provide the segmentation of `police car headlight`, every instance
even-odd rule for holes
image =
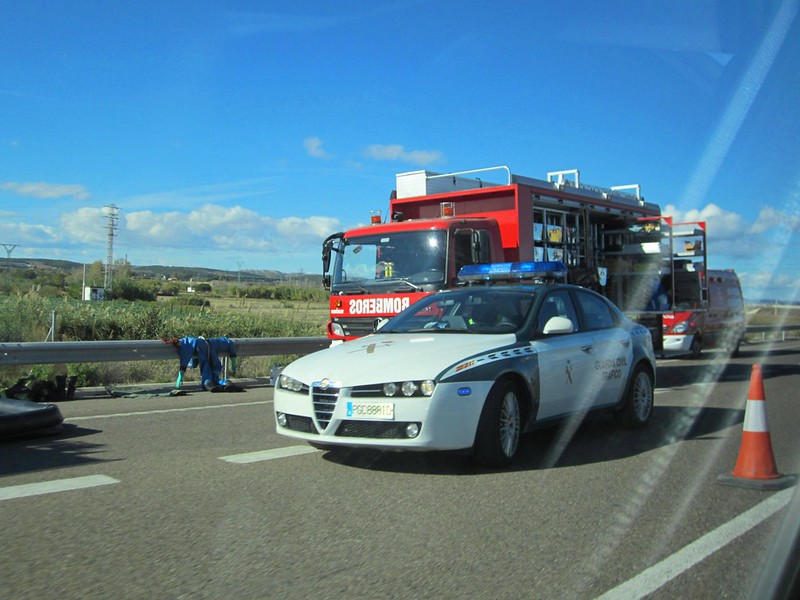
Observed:
[[[415,393],[418,388],[417,384],[412,381],[406,381],[401,385],[401,390],[404,396],[411,396]]]
[[[303,386],[301,382],[286,375],[281,374],[278,381],[280,388],[295,392],[298,392],[302,390]]]
[[[436,385],[433,380],[426,380],[422,381],[388,382],[383,384],[381,389],[384,396],[389,397],[397,396],[399,392],[405,397],[418,396],[431,396],[435,389]]]

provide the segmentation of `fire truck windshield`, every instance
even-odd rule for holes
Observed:
[[[332,272],[332,290],[343,292],[355,288],[364,291],[383,291],[400,283],[412,284],[412,288],[421,289],[443,283],[446,272],[446,232],[428,230],[369,234],[345,240],[341,251],[337,253]]]

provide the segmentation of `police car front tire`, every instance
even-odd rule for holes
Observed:
[[[653,410],[654,394],[653,376],[645,367],[638,365],[634,371],[629,383],[625,398],[621,407],[615,414],[619,423],[623,426],[629,428],[640,428],[645,426],[649,420]]]
[[[516,387],[511,381],[503,380],[498,382],[493,386],[486,399],[479,422],[475,442],[474,452],[476,461],[483,465],[493,467],[501,467],[510,464],[516,456],[518,449],[521,431],[522,417],[522,407],[519,393]]]

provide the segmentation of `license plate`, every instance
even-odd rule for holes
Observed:
[[[347,417],[354,419],[381,420],[394,420],[394,403],[362,403],[349,401],[346,406],[347,408]]]

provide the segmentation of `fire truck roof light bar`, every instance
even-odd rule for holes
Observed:
[[[539,261],[537,262],[515,262],[484,264],[467,265],[461,268],[458,276],[460,280],[472,283],[481,282],[511,281],[527,279],[547,280],[566,280],[567,269],[563,262],[557,261]]]

